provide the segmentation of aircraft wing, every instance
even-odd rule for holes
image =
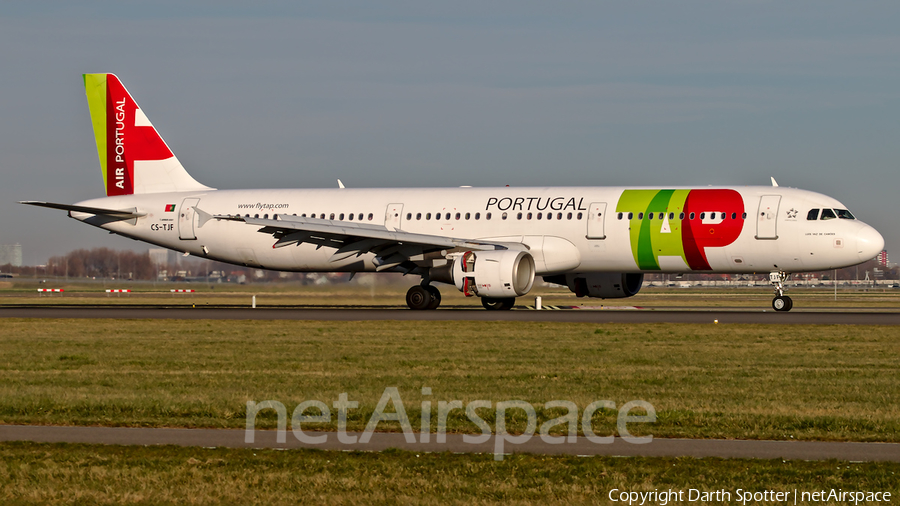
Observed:
[[[330,261],[337,261],[371,252],[377,254],[378,271],[390,269],[405,263],[424,259],[424,255],[430,252],[445,250],[488,250],[507,249],[514,245],[425,234],[419,234],[389,229],[382,225],[291,216],[284,216],[277,220],[227,215],[214,215],[214,219],[242,222],[260,227],[259,232],[273,235],[277,240],[273,245],[273,249],[303,243],[308,243],[337,248]]]
[[[138,213],[135,209],[127,210],[121,210],[98,208],[56,203],[37,201],[21,201],[17,203],[23,204],[62,210],[78,212],[92,214],[100,216],[106,216],[122,220],[138,218],[146,215],[146,213]]]

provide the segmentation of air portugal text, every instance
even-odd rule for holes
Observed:
[[[125,113],[124,108],[127,100],[123,97],[120,101],[116,101],[114,117],[115,121],[114,138],[115,139],[114,148],[115,157],[114,160],[116,165],[114,166],[115,186],[120,189],[125,190],[125,182],[126,164],[124,156],[125,152],[124,138],[125,118]]]
[[[501,198],[493,197],[488,198],[485,209],[487,212],[493,207],[501,211],[513,210],[516,211],[529,211],[533,210],[542,211],[549,209],[556,211],[570,210],[587,211],[587,208],[583,207],[584,197],[505,197]]]

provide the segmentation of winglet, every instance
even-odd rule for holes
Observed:
[[[773,187],[777,187],[779,186],[774,177],[770,177],[771,181]]]

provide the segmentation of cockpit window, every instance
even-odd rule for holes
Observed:
[[[809,220],[813,221],[818,219],[818,217],[819,209],[812,209],[808,212],[807,219],[808,220]]]
[[[845,209],[836,209],[834,210],[837,214],[838,218],[845,219],[850,219],[852,220],[856,218],[847,210]]]
[[[823,220],[828,220],[837,218],[837,217],[832,209],[823,209],[820,219]]]

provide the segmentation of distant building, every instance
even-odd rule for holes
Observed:
[[[880,265],[884,267],[888,267],[889,265],[888,251],[884,250],[880,253],[879,253],[877,257],[876,257],[879,264]]]
[[[10,245],[4,245],[0,246],[0,265],[5,265],[9,264],[14,267],[22,267],[22,245],[17,243]]]
[[[151,262],[157,266],[165,266],[169,264],[168,258],[169,250],[164,248],[152,248],[148,251]]]

